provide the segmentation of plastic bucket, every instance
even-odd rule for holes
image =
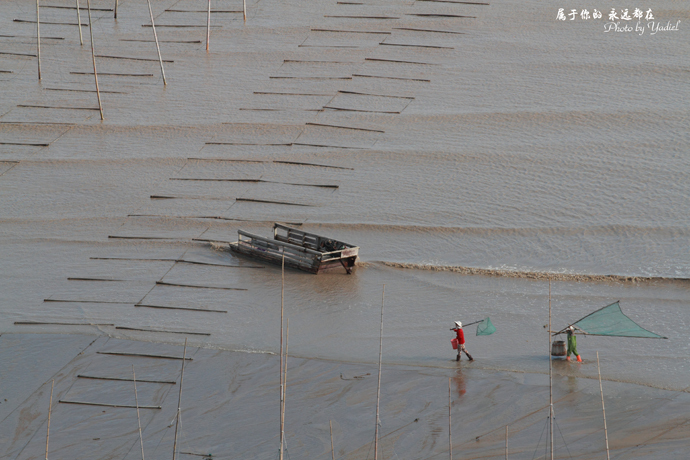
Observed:
[[[457,349],[458,348],[458,344],[459,342],[457,338],[453,338],[452,340],[451,338],[451,344],[453,349]]]
[[[560,340],[557,340],[552,342],[551,351],[551,355],[554,356],[565,356],[566,354],[566,349],[565,342]]]

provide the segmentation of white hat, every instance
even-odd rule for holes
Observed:
[[[571,325],[570,327],[569,325],[569,330],[572,331],[574,331],[574,327]]]
[[[455,325],[459,328],[462,328],[462,323],[459,321],[455,321]]]

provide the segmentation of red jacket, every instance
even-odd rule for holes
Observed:
[[[456,338],[457,336],[458,343],[462,345],[465,344],[464,333],[462,329],[463,328],[455,328],[457,329],[453,329],[456,333]]]

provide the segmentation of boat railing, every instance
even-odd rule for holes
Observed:
[[[304,247],[298,246],[294,244],[278,240],[267,238],[240,230],[238,230],[238,246],[242,246],[267,253],[269,255],[279,259],[284,255],[286,260],[297,264],[310,266],[317,262],[321,261],[323,253]]]

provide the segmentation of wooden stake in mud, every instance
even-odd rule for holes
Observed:
[[[48,454],[49,438],[50,424],[52,409],[52,400],[54,385],[54,378],[52,381],[51,387],[51,391],[49,405],[49,411],[48,415],[47,428],[46,447],[45,460],[48,460]]]
[[[284,247],[283,249],[281,271],[281,320],[280,343],[280,404],[279,408],[280,412],[280,430],[279,434],[280,440],[279,459],[283,460],[283,432],[284,434],[283,425],[283,412],[282,412],[284,397],[284,388],[283,365],[283,325],[284,303],[284,265],[285,260]]]
[[[80,9],[79,0],[76,0],[77,18],[78,29],[79,31],[80,45],[83,46],[83,38],[81,24],[80,13]]]
[[[281,435],[281,459],[283,458],[284,444],[285,434],[284,436],[285,420],[285,404],[286,400],[287,378],[287,364],[288,352],[289,330],[289,319],[287,319],[286,332],[285,351],[285,355],[283,377],[284,382],[283,391],[283,398],[281,410],[281,424],[282,428]]]
[[[167,83],[164,71],[163,63],[161,55],[160,49],[154,22],[154,18],[152,12],[151,4],[150,0],[148,0],[148,7],[150,14],[151,23],[158,54],[161,70],[164,85],[167,85]]]
[[[207,23],[207,38],[206,49],[207,53],[209,51],[210,33],[211,10],[211,0],[208,0],[208,4]]]
[[[246,18],[247,20],[246,13],[246,0],[243,0],[243,11],[244,21],[246,24]]]
[[[117,19],[118,5],[118,0],[115,0],[114,14],[114,18]]]
[[[103,110],[101,101],[100,92],[98,84],[94,47],[93,30],[91,15],[90,0],[87,0],[88,15],[89,21],[89,26],[91,46],[93,67],[94,67],[94,73],[96,89],[99,108],[101,120],[104,120]]]
[[[335,460],[334,449],[333,439],[332,428],[332,421],[330,420],[329,419],[330,436],[331,444],[332,456],[332,460]]]
[[[37,50],[38,72],[38,78],[39,82],[42,78],[41,75],[41,71],[40,48],[40,30],[39,7],[39,0],[36,0],[37,28]]]
[[[136,379],[134,367],[132,364],[133,380],[134,383],[135,401],[137,413],[140,442],[141,448],[142,460],[144,460],[144,452],[143,439],[141,427],[140,415],[138,401],[138,397],[136,385]]]
[[[377,460],[378,456],[378,435],[380,422],[379,417],[380,392],[381,376],[382,345],[383,321],[383,317],[385,294],[385,284],[383,285],[382,300],[381,314],[380,331],[380,351],[379,355],[378,378],[377,392],[376,413],[376,425],[375,429],[374,452],[374,460]]]
[[[185,363],[187,342],[187,338],[185,338],[185,342],[184,347],[181,373],[180,386],[178,400],[178,406],[176,420],[175,432],[174,437],[173,456],[173,460],[176,460],[177,448],[177,444],[178,430],[180,422],[181,414],[181,397],[183,380]]]
[[[550,399],[550,410],[549,414],[550,432],[550,456],[551,460],[554,460],[553,437],[554,439],[553,430],[553,418],[554,414],[553,407],[552,375],[552,368],[551,345],[551,280],[549,280],[549,312],[548,335],[548,347],[549,367]]]
[[[597,352],[597,362],[599,379],[601,399],[602,403],[602,408],[604,424],[605,439],[606,445],[607,460],[610,460],[609,446],[608,439],[606,419],[605,413],[605,409],[603,393],[603,388],[602,384],[600,368],[599,357],[598,350]]]
[[[453,456],[452,451],[452,434],[451,411],[451,379],[449,376],[448,383],[448,396],[449,394],[448,401],[449,401],[448,405],[449,411],[449,456],[450,460],[452,460]]]
[[[505,460],[508,460],[508,425],[506,425],[505,445]]]

